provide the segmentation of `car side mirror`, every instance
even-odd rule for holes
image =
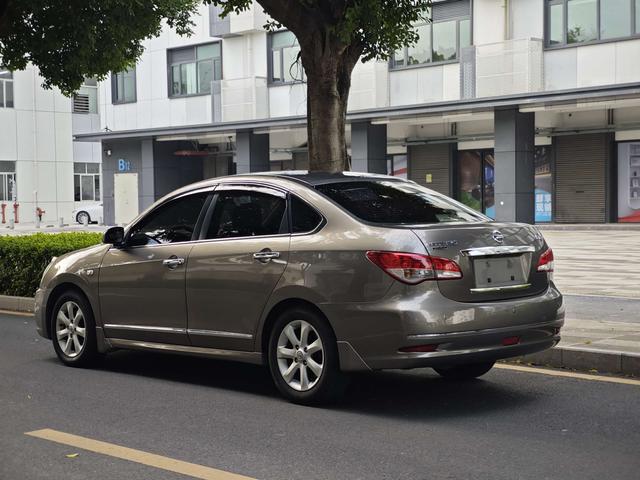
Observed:
[[[112,244],[117,247],[122,246],[124,241],[124,227],[115,226],[108,229],[106,231],[103,238],[103,243],[108,244]]]

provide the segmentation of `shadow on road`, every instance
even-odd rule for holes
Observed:
[[[339,408],[343,410],[397,418],[405,418],[412,421],[423,419],[430,421],[454,417],[477,416],[494,411],[501,412],[520,409],[539,396],[528,389],[524,391],[509,381],[500,373],[490,373],[480,379],[468,381],[452,381],[443,379],[430,369],[421,369],[408,371],[388,371],[367,373],[352,375],[349,390]]]
[[[520,381],[517,386],[506,378],[502,372],[490,373],[482,379],[465,382],[455,382],[443,380],[430,369],[376,372],[350,375],[350,385],[345,395],[339,402],[322,408],[381,416],[417,420],[430,420],[479,415],[493,411],[505,411],[523,408],[526,404],[536,400],[542,393],[522,388]],[[273,385],[267,368],[259,366],[201,358],[132,351],[118,351],[108,355],[97,368],[104,371],[145,377],[240,392],[267,397],[278,398],[278,393]]]

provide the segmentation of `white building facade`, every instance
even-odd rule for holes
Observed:
[[[56,222],[62,217],[65,222],[72,221],[72,212],[79,204],[100,203],[101,195],[100,167],[102,156],[100,142],[73,142],[73,135],[97,131],[100,127],[97,111],[97,85],[89,79],[74,98],[65,97],[56,89],[47,90],[42,88],[43,79],[39,75],[37,68],[30,66],[25,71],[11,72],[0,68],[0,205],[4,211],[4,224],[14,220],[21,222],[34,222],[38,210],[43,222]]]
[[[452,196],[497,219],[564,223],[640,222],[640,62],[640,0],[447,0],[433,3],[429,21],[417,26],[421,37],[417,45],[397,51],[391,60],[358,64],[353,75],[348,118],[348,139],[353,169],[401,175]],[[195,18],[194,35],[185,39],[166,28],[160,37],[147,41],[146,50],[133,71],[117,73],[98,86],[98,114],[72,114],[72,101],[50,92],[51,100],[37,100],[41,94],[24,95],[19,74],[36,86],[35,73],[14,72],[15,107],[0,109],[2,125],[12,123],[5,116],[15,116],[16,131],[27,131],[28,117],[59,120],[55,129],[31,135],[31,147],[5,147],[5,140],[20,137],[16,132],[2,131],[2,159],[16,158],[18,190],[43,191],[45,183],[56,177],[57,202],[42,204],[63,213],[73,207],[71,164],[102,161],[101,191],[107,223],[127,223],[133,215],[173,189],[196,180],[238,172],[307,168],[305,74],[294,61],[298,51],[295,38],[287,31],[267,32],[263,28],[267,16],[255,2],[251,10],[221,20],[215,7],[202,6]],[[33,210],[34,202],[25,196],[19,200]],[[19,172],[28,161],[33,174]],[[38,180],[21,186],[21,177]],[[58,125],[68,125],[66,135]],[[27,107],[21,115],[20,101]]]

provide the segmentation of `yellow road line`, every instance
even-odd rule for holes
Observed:
[[[209,467],[178,460],[150,453],[84,437],[49,429],[36,430],[25,434],[34,437],[113,457],[177,473],[199,479],[208,480],[254,480],[249,477],[244,476]]]
[[[31,312],[24,312],[0,309],[0,314],[5,314],[12,315],[29,317],[33,317],[35,315]]]
[[[640,380],[633,379],[629,378],[611,377],[573,372],[560,370],[555,370],[543,368],[532,367],[500,363],[495,365],[496,368],[529,373],[534,373],[560,377],[574,378],[583,380],[603,382],[640,386]]]

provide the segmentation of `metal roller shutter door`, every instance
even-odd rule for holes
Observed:
[[[607,220],[605,212],[606,206],[606,166],[609,153],[608,139],[606,134],[592,134],[590,135],[562,136],[553,140],[556,146],[555,185],[555,222],[562,223],[603,223]]]
[[[450,145],[446,144],[435,144],[431,145],[410,146],[408,149],[408,178],[422,185],[446,195],[450,195]],[[432,174],[432,183],[426,184],[426,174]]]

